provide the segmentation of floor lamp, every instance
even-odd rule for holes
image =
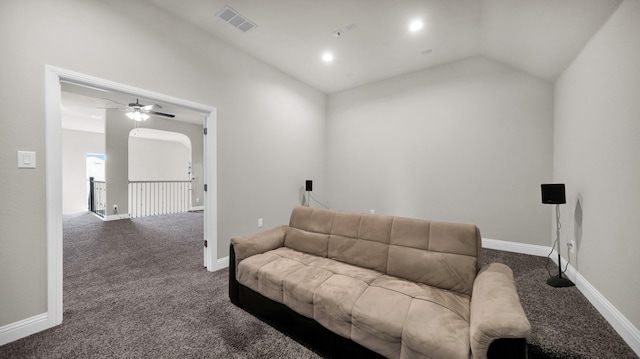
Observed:
[[[551,277],[547,280],[547,284],[553,287],[567,287],[574,286],[574,283],[567,278],[562,276],[561,254],[559,236],[561,226],[559,204],[566,204],[565,185],[563,184],[541,184],[542,202],[544,204],[556,204],[556,239],[554,243],[554,248],[556,243],[558,244],[558,275]]]

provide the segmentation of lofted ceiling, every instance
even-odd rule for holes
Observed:
[[[256,58],[325,93],[334,93],[377,81],[478,55],[485,56],[551,82],[555,81],[618,6],[622,0],[312,0],[144,0],[149,3]],[[95,132],[104,132],[104,111],[96,107],[114,107],[114,103],[101,98],[109,98],[121,103],[135,102],[130,96],[64,84],[62,101],[63,128]],[[227,6],[257,25],[245,33],[216,16]],[[177,119],[193,123],[202,123],[202,115],[163,104],[163,112],[176,113]],[[412,20],[422,20],[424,28],[411,33],[407,28]],[[334,60],[326,64],[321,58],[325,51],[333,52]],[[142,103],[152,103],[145,99],[140,99]]]
[[[483,55],[549,81],[554,82],[617,7],[622,0],[309,0],[145,0],[185,21],[325,93],[332,93],[473,56]],[[244,32],[217,17],[226,5],[256,24],[255,28]],[[414,33],[408,31],[408,24],[415,19],[423,20],[425,27]],[[324,63],[320,58],[325,51],[331,51],[335,57],[331,63]]]

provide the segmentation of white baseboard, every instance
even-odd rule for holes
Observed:
[[[216,271],[225,268],[229,266],[229,256],[228,256],[221,258],[217,259],[216,263],[214,267],[214,271]]]
[[[552,248],[546,246],[536,245],[514,242],[486,238],[482,238],[482,246],[483,248],[499,250],[510,252],[532,255],[537,256],[547,256]]]
[[[0,327],[0,346],[28,336],[49,328],[50,327],[48,313],[44,313],[28,318]]]
[[[204,211],[204,206],[194,206],[188,211]]]
[[[130,214],[126,213],[128,214],[120,214],[110,215],[103,217],[103,221],[111,221],[116,220],[127,219],[131,218]]]

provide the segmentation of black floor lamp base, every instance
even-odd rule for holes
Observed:
[[[547,280],[547,284],[553,287],[570,287],[575,285],[572,281],[567,278],[558,275],[556,276],[551,277]]]

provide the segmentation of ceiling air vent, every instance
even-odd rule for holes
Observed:
[[[257,26],[257,25],[240,14],[229,6],[225,6],[221,11],[216,14],[219,18],[225,21],[242,31],[246,32]]]

